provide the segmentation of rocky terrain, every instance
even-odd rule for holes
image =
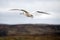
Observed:
[[[35,35],[48,34],[59,34],[60,36],[60,25],[55,25],[43,24],[20,24],[12,25],[0,24],[0,36],[4,36],[9,35],[7,36],[13,35],[11,36],[18,35]]]

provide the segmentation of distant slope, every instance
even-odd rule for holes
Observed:
[[[43,24],[23,24],[11,25],[4,24],[0,24],[0,30],[5,31],[6,31],[8,35],[33,35],[38,34],[36,35],[45,34],[51,34],[56,32],[60,32],[60,25],[55,25]]]

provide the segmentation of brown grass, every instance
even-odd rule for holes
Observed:
[[[60,40],[60,36],[52,35],[42,35],[38,36],[34,35],[36,36],[30,35],[27,35],[23,36],[12,36],[0,37],[0,40]]]

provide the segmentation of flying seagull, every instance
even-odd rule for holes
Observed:
[[[27,11],[23,9],[12,9],[10,10],[22,11],[24,13],[21,13],[27,17],[29,17],[33,18],[35,16],[31,14]],[[48,13],[40,11],[35,11],[42,14],[47,14],[50,15]]]
[[[31,14],[27,11],[23,9],[10,9],[13,10],[23,11],[25,13],[23,13],[25,16],[33,18],[33,15]]]
[[[39,13],[46,14],[50,15],[48,13],[40,11],[37,11]]]

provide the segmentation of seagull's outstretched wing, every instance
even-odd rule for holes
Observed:
[[[27,14],[29,14],[29,12],[23,9],[10,9],[10,11],[21,11]]]
[[[18,11],[22,11],[26,13],[30,13],[29,12],[23,9],[10,9],[12,12],[12,10],[16,11],[14,10]]]
[[[46,14],[50,14],[45,12],[40,11],[36,11],[39,13]]]

